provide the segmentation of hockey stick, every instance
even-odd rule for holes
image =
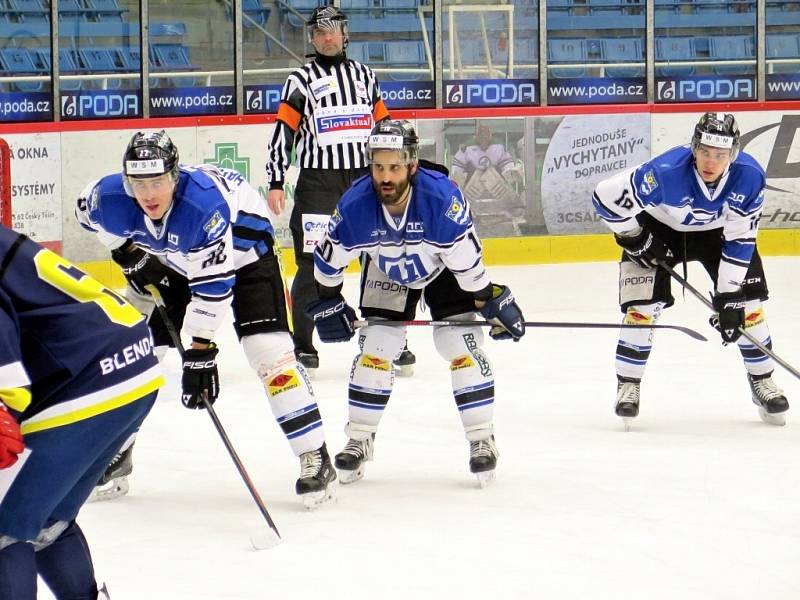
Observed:
[[[213,407],[206,394],[202,394],[202,401],[205,409],[208,413],[240,475],[257,506],[274,535],[270,534],[264,535],[260,534],[251,536],[250,541],[255,549],[259,550],[277,545],[282,539],[279,532],[264,503],[228,437]],[[184,348],[181,341],[180,336],[168,314],[163,298],[154,284],[145,286],[152,296],[166,328],[181,357],[184,357]]]
[[[741,326],[737,328],[741,335],[751,342],[754,346],[774,360],[793,375],[800,380],[800,372],[778,356],[770,349],[760,342],[751,334],[745,328]],[[662,260],[657,260],[658,265],[666,271],[679,283],[687,290],[695,296],[708,308],[713,312],[716,312],[711,301],[685,279],[679,275],[676,271]]]
[[[678,331],[700,341],[708,341],[706,337],[690,328],[681,326],[660,324],[652,325],[642,325],[619,323],[569,322],[527,322],[523,323],[526,327],[545,328],[573,328],[596,329],[668,329]],[[469,326],[492,327],[497,324],[486,321],[429,320],[411,320],[407,321],[395,320],[377,320],[371,321],[357,320],[353,322],[356,328],[369,325],[414,326]]]

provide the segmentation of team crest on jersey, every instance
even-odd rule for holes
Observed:
[[[337,208],[336,208],[330,218],[328,222],[328,232],[331,233],[335,230],[338,225],[342,220],[342,218]]]
[[[459,225],[463,225],[467,222],[469,214],[466,208],[464,201],[456,195],[452,195],[450,201],[450,205],[445,214],[445,216]]]
[[[267,388],[268,394],[272,397],[293,389],[298,388],[300,384],[297,374],[294,370],[290,369],[275,376],[267,383]]]
[[[461,355],[452,360],[450,366],[450,371],[455,371],[475,366],[473,360],[467,355]]]
[[[375,355],[364,354],[360,362],[360,366],[370,369],[389,372],[390,368],[390,362],[380,357],[373,356]]]
[[[649,195],[658,187],[658,183],[655,177],[654,171],[651,170],[644,174],[643,180],[640,186],[640,192],[644,195]]]
[[[202,228],[207,232],[209,239],[214,239],[220,235],[224,231],[226,224],[225,219],[219,211],[215,211],[211,218],[209,220]]]

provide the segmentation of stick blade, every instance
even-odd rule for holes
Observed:
[[[249,538],[251,546],[254,550],[259,551],[274,548],[280,544],[282,540],[275,530],[271,528],[266,528],[260,531],[252,533]]]

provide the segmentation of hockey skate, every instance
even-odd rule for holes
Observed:
[[[640,380],[631,378],[623,377],[618,375],[617,393],[615,411],[616,415],[622,418],[625,431],[630,431],[634,419],[638,414],[639,410],[640,390]]]
[[[317,354],[301,352],[297,352],[296,355],[297,362],[302,365],[308,375],[311,379],[315,378],[315,374],[319,367],[319,357]]]
[[[393,363],[395,370],[395,374],[400,377],[409,377],[413,375],[414,371],[414,365],[416,361],[415,355],[410,351],[406,345],[400,355]]]
[[[470,442],[470,458],[469,463],[470,471],[476,475],[481,488],[485,488],[495,480],[495,471],[497,460],[499,453],[495,444],[494,435],[489,438]]]
[[[374,433],[367,438],[363,440],[350,439],[342,451],[335,456],[335,465],[339,473],[340,482],[343,484],[348,484],[359,480],[363,478],[365,470],[365,462],[372,460],[374,452]]]
[[[325,443],[319,449],[305,453],[300,456],[301,472],[300,477],[296,483],[296,493],[301,496],[304,505],[307,509],[312,510],[325,503],[335,499],[335,487],[336,473],[331,463]]]
[[[754,375],[748,374],[748,379],[754,404],[758,407],[759,415],[762,421],[768,424],[780,426],[784,426],[786,422],[786,413],[789,408],[789,403],[782,390],[776,386],[771,377],[772,371],[763,375]]]
[[[132,470],[132,445],[125,450],[115,455],[107,469],[94,488],[87,501],[91,502],[115,499],[128,493],[129,487],[127,476],[131,474]]]

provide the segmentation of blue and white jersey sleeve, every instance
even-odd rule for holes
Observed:
[[[342,285],[344,272],[350,262],[360,257],[363,245],[358,243],[352,232],[348,230],[352,224],[348,222],[344,222],[337,206],[329,221],[327,232],[314,251],[314,278],[322,286],[334,288]],[[343,236],[345,240],[351,240],[349,244],[342,241]]]
[[[759,224],[763,209],[765,178],[760,168],[754,169],[745,169],[739,178],[743,181],[737,185],[737,191],[728,194],[723,212],[723,237],[720,262],[717,281],[717,291],[722,292],[736,291],[741,288],[754,253]],[[745,193],[736,193],[742,189]]]
[[[482,256],[482,245],[474,226],[468,202],[457,187],[453,186],[450,206],[445,211],[442,218],[452,232],[452,241],[448,241],[447,245],[442,248],[440,256],[443,263],[455,276],[460,287],[464,290],[470,292],[476,292],[485,288],[491,283],[486,271]],[[456,227],[451,227],[454,222]]]
[[[655,170],[647,168],[648,163],[644,163],[636,167],[622,171],[600,182],[597,186],[593,195],[592,202],[595,210],[611,230],[620,235],[632,235],[638,233],[640,227],[635,217],[647,207],[660,204],[662,187],[658,182],[658,176]]]
[[[86,186],[79,195],[75,210],[75,214],[79,224],[82,228],[95,234],[100,242],[108,249],[112,250],[121,246],[126,242],[126,237],[114,234],[106,230],[102,225],[102,217],[99,206],[100,182],[103,180],[98,179]]]

